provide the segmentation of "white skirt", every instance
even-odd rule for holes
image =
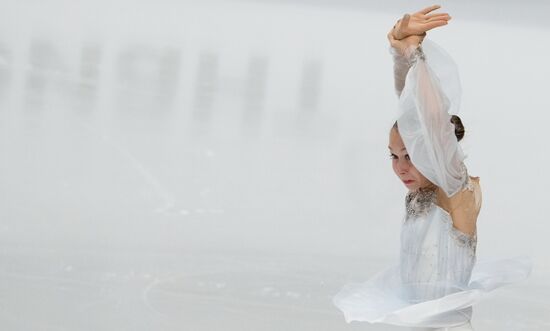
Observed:
[[[471,330],[470,320],[473,306],[493,290],[502,286],[519,282],[527,278],[532,271],[532,263],[529,257],[521,256],[515,258],[495,260],[481,260],[476,262],[468,286],[458,289],[452,293],[436,299],[415,303],[409,302],[403,298],[403,288],[400,277],[399,266],[395,266],[380,272],[364,283],[353,283],[345,285],[333,298],[333,303],[343,312],[346,322],[357,321],[363,321],[371,323],[380,323],[419,328],[427,328],[445,330],[445,328],[458,327],[450,330]]]
[[[474,331],[474,330],[470,322],[468,322],[461,325],[454,327],[448,327],[435,329],[433,328],[412,328],[409,330],[414,331]]]

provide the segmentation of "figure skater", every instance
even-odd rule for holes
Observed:
[[[391,324],[410,327],[414,330],[471,330],[472,305],[495,288],[525,279],[531,271],[531,259],[523,257],[496,260],[476,261],[477,232],[476,224],[482,201],[480,178],[470,176],[464,163],[465,157],[459,144],[465,132],[460,118],[456,114],[460,98],[460,84],[454,62],[442,49],[425,38],[427,31],[447,25],[452,18],[446,13],[433,13],[441,6],[431,6],[411,15],[405,14],[394,26],[388,34],[394,61],[395,88],[399,99],[399,114],[389,133],[389,146],[394,172],[409,190],[405,199],[405,214],[401,232],[400,263],[377,274],[365,283],[348,284],[333,297],[333,302],[343,312],[347,322],[362,321]]]

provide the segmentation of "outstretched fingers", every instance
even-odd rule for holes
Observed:
[[[440,20],[438,21],[428,22],[424,24],[424,31],[428,31],[435,28],[449,24],[447,23],[449,22]]]
[[[450,19],[440,18],[432,18],[430,19],[424,20],[424,22],[428,22],[443,21],[447,22],[451,20]]]
[[[426,15],[431,12],[440,8],[442,7],[439,5],[433,5],[428,7],[427,7],[419,11],[418,13]]]
[[[425,19],[445,19],[450,20],[451,18],[451,16],[447,13],[438,13],[436,14],[425,15],[424,18]]]
[[[393,37],[397,40],[401,40],[411,35],[415,35],[419,36],[428,31],[435,28],[447,25],[451,17],[448,13],[431,13],[435,10],[442,7],[438,5],[432,5],[434,6],[427,7],[413,14],[405,14],[402,18],[398,20],[393,29]]]

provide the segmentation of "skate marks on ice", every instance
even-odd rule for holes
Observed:
[[[276,258],[274,254],[259,255],[252,257],[197,254],[193,256],[174,256],[150,255],[128,251],[123,254],[109,256],[109,252],[80,252],[72,257],[59,258],[42,253],[41,264],[33,262],[39,254],[33,252],[34,258],[23,252],[9,270],[0,271],[0,318],[7,329],[14,330],[38,329],[43,330],[179,330],[183,328],[195,330],[242,330],[252,328],[263,330],[348,330],[358,327],[345,324],[340,315],[332,306],[330,299],[341,277],[329,274],[332,263],[309,262],[291,256]],[[385,328],[375,328],[372,330],[392,330]],[[68,263],[58,263],[63,259]]]
[[[114,254],[109,250],[102,252],[95,250],[86,252],[80,251],[71,256],[62,256],[46,253],[10,252],[12,259],[0,273],[0,318],[5,329],[16,330],[38,329],[43,330],[179,330],[183,328],[197,330],[400,330],[395,327],[354,322],[348,325],[341,314],[332,304],[331,298],[343,284],[368,278],[372,270],[379,270],[381,262],[355,258],[329,258],[325,256],[304,256],[263,253],[231,254],[219,252],[189,254],[157,251],[149,254],[136,250],[121,250],[121,254]],[[529,283],[503,289],[474,309],[473,326],[483,330],[546,331],[550,325],[541,318],[550,312],[545,298],[550,294],[550,287]]]

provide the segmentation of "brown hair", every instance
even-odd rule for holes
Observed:
[[[459,116],[455,115],[452,115],[450,120],[453,125],[454,125],[455,129],[455,135],[458,141],[461,141],[465,134],[465,129],[461,120]],[[398,130],[398,125],[396,120],[391,128],[394,129]]]

